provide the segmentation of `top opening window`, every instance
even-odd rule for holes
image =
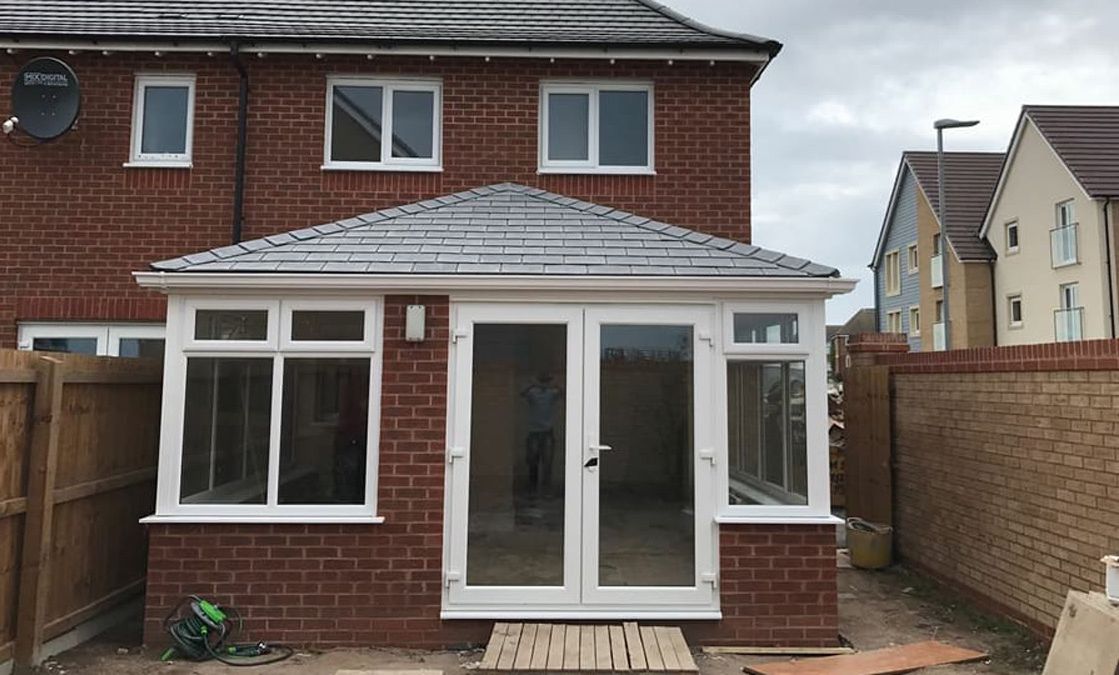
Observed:
[[[134,97],[132,148],[129,164],[155,166],[189,166],[191,161],[192,136],[195,80],[194,75],[167,75],[151,76],[143,75],[136,78]]]
[[[744,344],[797,344],[799,340],[798,317],[797,313],[734,313],[733,318],[733,337],[735,343]]]
[[[541,119],[540,168],[542,172],[565,173],[651,173],[653,169],[653,94],[651,85],[606,83],[600,84],[555,84],[545,84],[542,90]]]
[[[375,80],[360,78],[335,78],[328,82],[325,160],[324,168],[378,170],[437,170],[440,165],[440,132],[441,86],[436,82]]]

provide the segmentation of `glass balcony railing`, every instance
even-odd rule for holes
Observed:
[[[1077,307],[1075,308],[1061,309],[1055,310],[1055,331],[1056,341],[1061,342],[1079,341],[1083,339],[1083,307]]]
[[[945,323],[942,322],[933,324],[933,347],[935,351],[945,351],[945,343],[946,327]]]
[[[1052,267],[1058,267],[1078,263],[1078,223],[1072,223],[1065,226],[1058,227],[1050,231],[1051,239],[1051,247]]]
[[[943,286],[943,275],[942,258],[940,254],[931,258],[930,266],[931,282],[931,288],[939,288]]]

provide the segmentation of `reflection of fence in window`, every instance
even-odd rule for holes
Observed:
[[[728,419],[730,498],[732,504],[807,504],[807,438],[805,396],[805,371],[803,362],[759,362],[741,361],[728,363]]]

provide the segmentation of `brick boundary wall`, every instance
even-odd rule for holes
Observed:
[[[1102,590],[1104,578],[1100,556],[1119,551],[1119,384],[1119,341],[1107,340],[910,354],[899,353],[891,336],[860,340],[861,354],[879,356],[864,363],[890,366],[893,428],[895,546],[902,561],[973,599],[977,604],[1018,621],[1042,637],[1052,637],[1067,590]]]
[[[438,648],[484,643],[493,622],[440,619],[449,328],[449,303],[447,297],[393,296],[386,298],[378,511],[386,518],[384,524],[151,524],[144,636],[147,645],[166,645],[160,621],[181,597],[197,593],[234,606],[245,615],[248,638],[312,647],[371,646]],[[720,587],[723,621],[678,622],[693,641],[708,644],[831,646],[837,645],[838,627],[834,526],[823,525],[721,525],[720,530]],[[404,342],[405,306],[415,303],[427,305],[427,340],[421,344]]]

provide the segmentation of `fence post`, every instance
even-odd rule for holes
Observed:
[[[844,416],[846,437],[845,452],[846,508],[848,516],[857,516],[873,522],[893,524],[892,419],[889,366],[876,365],[880,355],[903,353],[909,351],[904,336],[888,334],[862,334],[853,336],[847,347],[852,362],[844,376]]]
[[[24,525],[14,656],[15,673],[24,673],[40,663],[43,632],[46,618],[51,560],[54,500],[53,496],[57,474],[59,439],[61,431],[63,391],[65,366],[59,359],[44,356],[36,363],[37,377],[33,407],[33,423],[28,460],[27,504]]]

